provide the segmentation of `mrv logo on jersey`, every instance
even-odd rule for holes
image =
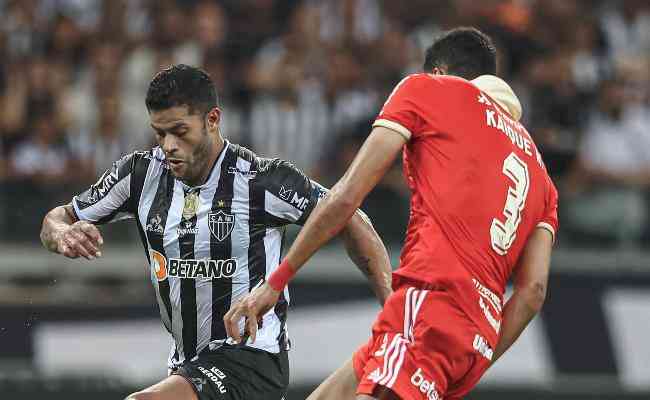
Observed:
[[[154,250],[150,250],[150,255],[151,265],[158,280],[161,281],[169,277],[174,277],[190,279],[219,278],[231,278],[234,274],[237,268],[237,261],[233,258],[222,260],[203,259],[201,260],[191,259],[167,258],[160,253]]]

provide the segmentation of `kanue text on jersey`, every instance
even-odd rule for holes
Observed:
[[[73,198],[72,203],[79,219],[96,223],[104,223],[126,218],[135,219],[150,263],[150,272],[162,320],[175,342],[170,355],[170,368],[187,359],[191,359],[209,344],[221,342],[227,337],[222,318],[234,301],[246,294],[279,265],[285,224],[302,224],[325,192],[321,186],[311,181],[291,164],[281,160],[260,158],[245,148],[226,142],[206,182],[199,187],[189,187],[175,178],[166,164],[163,151],[159,147],[147,152],[135,152],[122,158],[84,193]],[[266,314],[254,347],[275,353],[287,347],[285,320],[289,297],[286,289],[277,306]]]
[[[415,73],[402,80],[389,97],[374,124],[400,133],[409,141],[404,150],[404,172],[411,191],[411,216],[399,268],[395,273],[395,281],[398,285],[401,279],[441,286],[454,293],[455,300],[482,330],[492,346],[496,345],[500,327],[502,300],[505,286],[532,230],[539,227],[548,230],[554,235],[557,229],[557,192],[547,173],[538,150],[526,129],[513,115],[521,115],[520,103],[509,86],[497,77],[483,76],[471,82],[458,77]],[[479,81],[492,83],[480,89]]]

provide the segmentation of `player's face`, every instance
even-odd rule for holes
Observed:
[[[214,143],[214,136],[207,127],[207,121],[212,112],[206,118],[200,113],[188,113],[188,106],[178,106],[163,110],[150,112],[151,125],[155,133],[156,140],[166,155],[167,162],[174,176],[192,186],[200,184],[201,178],[205,175],[205,171],[210,168],[208,163]],[[216,125],[212,125],[212,130],[216,130]]]

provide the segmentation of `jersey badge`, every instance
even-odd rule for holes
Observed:
[[[213,236],[220,242],[226,239],[231,233],[234,227],[235,219],[234,215],[225,213],[225,212],[221,210],[217,212],[210,212],[208,215],[208,222],[209,228]]]
[[[186,220],[193,218],[196,214],[197,210],[199,206],[199,197],[197,193],[190,193],[185,195],[184,202],[184,207],[182,213],[182,217]]]

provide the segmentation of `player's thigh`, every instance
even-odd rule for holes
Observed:
[[[357,390],[358,395],[367,395],[377,398],[378,390],[380,395],[391,396],[382,392],[388,389],[401,399],[424,400],[436,400],[445,396],[448,389],[457,389],[459,380],[478,365],[483,373],[488,361],[478,363],[477,357],[482,357],[473,349],[473,339],[478,332],[473,324],[455,304],[446,292],[420,290],[413,288],[396,292],[393,301],[387,301],[383,311],[373,329],[373,342],[366,353],[367,357]]]
[[[202,353],[198,358],[184,363],[173,373],[183,377],[191,383],[200,400],[279,400],[283,398],[287,389],[289,378],[289,367],[287,351],[276,354],[250,348],[224,345],[214,350]]]
[[[358,383],[354,369],[352,359],[349,359],[343,366],[338,369],[319,385],[316,389],[306,400],[354,400]]]
[[[141,391],[132,394],[127,397],[126,400],[199,400],[191,384],[184,378],[178,375],[173,375],[166,378],[160,382]]]

